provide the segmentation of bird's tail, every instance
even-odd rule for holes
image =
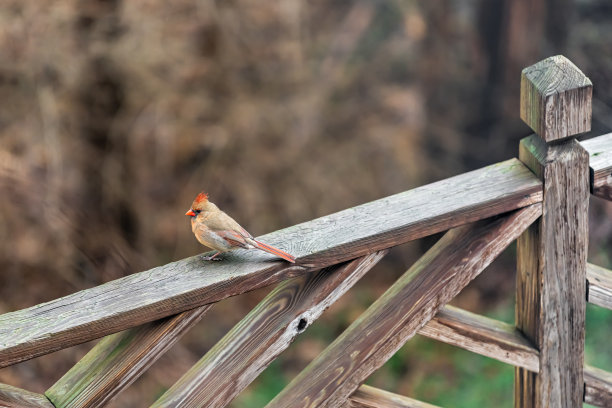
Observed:
[[[288,261],[288,262],[295,263],[295,257],[283,251],[278,249],[271,246],[255,240],[253,240],[255,243],[257,248],[277,256],[284,259]]]

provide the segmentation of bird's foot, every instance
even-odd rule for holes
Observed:
[[[223,259],[218,257],[216,257],[220,254],[218,253],[211,256],[203,256],[202,255],[201,260],[206,261],[220,261]]]

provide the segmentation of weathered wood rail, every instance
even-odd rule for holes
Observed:
[[[127,387],[196,323],[218,300],[277,283],[276,288],[154,403],[153,407],[225,407],[265,369],[302,332],[379,261],[390,247],[440,232],[449,231],[267,406],[277,407],[429,407],[433,405],[364,385],[364,381],[416,333],[516,366],[515,407],[581,406],[583,401],[600,407],[612,407],[612,374],[583,364],[585,302],[612,309],[612,271],[586,262],[589,193],[612,202],[612,133],[578,143],[574,136],[590,129],[592,85],[586,76],[565,58],[557,55],[523,70],[521,85],[521,116],[537,133],[521,141],[519,157],[300,224],[260,238],[297,256],[296,265],[280,262],[263,253],[236,251],[218,263],[208,263],[197,256],[139,273],[39,305],[0,316],[0,368],[100,337],[96,346],[43,395],[0,384],[0,407],[101,407]],[[518,240],[516,325],[512,325],[445,305],[513,241]]]

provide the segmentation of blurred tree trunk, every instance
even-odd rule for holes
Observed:
[[[480,115],[470,128],[468,134],[472,134],[477,138],[476,143],[487,148],[479,149],[480,157],[475,157],[478,166],[491,161],[491,154],[495,154],[494,161],[515,155],[518,140],[530,131],[518,118],[520,83],[520,71],[525,67],[551,55],[565,53],[572,12],[570,0],[555,1],[551,0],[506,0],[495,2],[482,0],[479,7],[479,34],[486,58],[489,62],[487,72],[483,84],[484,90],[480,105]]]
[[[76,135],[79,139],[77,145],[87,154],[79,155],[80,184],[72,188],[79,193],[72,198],[77,209],[74,214],[74,241],[79,246],[74,266],[90,280],[111,280],[131,272],[132,261],[129,248],[134,247],[137,236],[136,219],[128,202],[130,195],[129,191],[130,177],[127,149],[127,136],[118,125],[122,108],[125,103],[125,91],[121,73],[111,56],[121,34],[120,13],[121,2],[117,0],[76,2],[74,33],[76,43],[83,56],[79,81],[71,102],[75,109],[74,119]]]

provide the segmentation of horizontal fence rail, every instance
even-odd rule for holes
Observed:
[[[356,392],[351,395],[343,407],[344,408],[437,408],[439,407],[410,398],[382,390],[367,385],[363,385],[358,388]]]
[[[539,367],[539,353],[535,347],[515,326],[447,305],[419,331],[420,335],[459,347],[478,354],[493,358],[508,364],[525,368],[531,371],[537,372]]]
[[[342,211],[260,237],[262,241],[291,252],[297,259],[296,265],[289,265],[259,251],[239,250],[225,256],[223,262],[210,263],[196,256],[129,276],[49,302],[0,316],[0,367],[8,365],[94,339],[232,296],[272,284],[310,271],[342,262],[458,226],[537,203],[541,200],[542,183],[517,159],[503,162]]]
[[[593,405],[604,408],[611,407],[612,405],[612,373],[593,367],[585,366],[584,375],[585,384],[584,393],[584,402]]]
[[[539,352],[529,341],[525,336],[512,325],[479,315],[454,307],[446,306],[423,328],[419,331],[421,335],[489,357],[537,373],[539,369]],[[585,393],[584,402],[601,407],[612,407],[612,374],[594,367],[585,365],[584,370]]]
[[[612,133],[611,133],[583,141],[579,143],[586,149],[589,154],[591,193],[601,198],[608,200],[612,200]]]
[[[587,301],[593,304],[610,309],[612,310],[612,271],[593,264],[587,264]]]

